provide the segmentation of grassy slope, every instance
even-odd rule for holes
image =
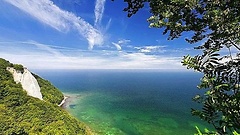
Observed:
[[[22,88],[20,84],[16,84],[13,79],[12,75],[6,69],[6,67],[14,65],[0,58],[0,134],[8,135],[9,134],[40,134],[38,135],[45,134],[53,135],[62,134],[76,135],[79,134],[90,134],[90,132],[85,125],[77,120],[71,116],[64,110],[56,105],[60,102],[60,99],[62,99],[62,95],[54,86],[52,91],[51,89],[52,85],[48,82],[38,78],[37,80],[41,80],[41,88],[46,87],[43,96],[46,101],[42,101],[36,98],[27,95],[27,94]],[[49,96],[45,96],[48,89],[50,92]],[[55,91],[58,98],[54,98]]]

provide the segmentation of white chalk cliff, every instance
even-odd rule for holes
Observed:
[[[24,68],[24,72],[18,71],[11,67],[8,67],[7,70],[9,71],[13,74],[14,80],[17,83],[21,83],[22,86],[25,91],[26,89],[27,94],[30,96],[35,97],[41,100],[43,100],[42,97],[42,95],[40,91],[40,87],[36,79],[31,73],[28,69]]]

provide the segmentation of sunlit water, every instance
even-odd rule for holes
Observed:
[[[190,112],[191,108],[197,107],[196,103],[192,102],[191,98],[196,94],[202,92],[196,88],[196,87],[199,82],[201,75],[196,73],[182,72],[173,72],[129,71],[124,71],[114,70],[110,71],[104,70],[81,70],[77,71],[36,71],[39,75],[49,80],[63,92],[66,93],[80,96],[73,101],[67,108],[69,112],[80,120],[86,123],[92,130],[98,134],[103,135],[107,134],[116,135],[188,135],[196,133],[195,125],[201,128],[209,127],[209,125],[201,121],[196,117],[192,116]]]

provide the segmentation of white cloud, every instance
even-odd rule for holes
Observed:
[[[105,1],[107,0],[96,0],[95,9],[94,11],[95,15],[95,25],[98,25],[96,24],[101,23],[102,18],[104,11]]]
[[[55,56],[62,57],[64,56],[58,51],[57,51],[49,46],[47,45],[38,43],[34,41],[29,41],[27,42],[22,42],[22,44],[34,45],[35,46],[42,50],[47,51]]]
[[[129,40],[127,39],[122,39],[118,41],[118,44],[126,44],[132,41]]]
[[[133,47],[138,50],[139,50],[139,52],[145,53],[158,52],[162,52],[166,51],[161,48],[165,48],[167,46],[143,46],[141,47]]]
[[[112,43],[117,49],[118,50],[122,50],[122,47],[121,46],[126,44],[132,41],[126,39],[122,39],[117,42],[118,43],[112,42]]]
[[[91,25],[87,22],[82,19],[82,18],[78,17],[72,13],[65,11],[61,9],[55,5],[49,0],[3,0],[6,2],[14,6],[27,13],[41,22],[59,31],[65,32],[71,29],[77,30],[81,36],[82,36],[87,39],[87,40],[89,44],[89,49],[92,49],[94,45],[102,45],[104,41],[104,38],[101,32],[96,29]]]
[[[0,57],[4,58],[14,63],[18,63],[22,64],[31,69],[183,69],[180,62],[182,58],[178,57],[168,57],[164,56],[148,55],[141,53],[129,53],[121,51],[107,51],[109,50],[101,51],[91,51],[91,52],[83,50],[77,50],[73,48],[72,49],[68,48],[57,48],[54,46],[42,44],[32,41],[26,42],[15,42],[6,44],[0,42]],[[8,50],[7,52],[4,50]]]
[[[116,50],[121,50],[122,49],[120,45],[121,44],[119,44],[112,42],[112,44],[118,49]]]
[[[142,53],[124,53],[122,57],[126,60],[123,65],[126,67],[130,67],[133,69],[183,69],[180,62],[181,60],[181,58],[179,57],[172,57],[160,56],[150,55],[146,55]]]

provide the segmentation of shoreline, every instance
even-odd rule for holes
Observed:
[[[62,108],[67,111],[67,107],[69,107],[70,106],[72,102],[75,102],[73,101],[81,97],[81,95],[69,94],[63,93],[64,97],[64,98],[60,104],[58,106]],[[86,131],[91,135],[95,135],[95,134],[91,128],[85,123],[84,124],[86,128]],[[78,119],[79,121],[83,123],[83,122]],[[68,113],[70,114],[69,111]],[[77,119],[76,116],[75,118]]]
[[[62,109],[66,109],[70,104],[71,103],[75,100],[81,96],[79,95],[69,94],[63,93],[64,97],[64,98],[60,104],[57,106],[64,108]]]
[[[64,95],[64,98],[58,106],[61,107],[65,104],[66,100],[70,97]]]

